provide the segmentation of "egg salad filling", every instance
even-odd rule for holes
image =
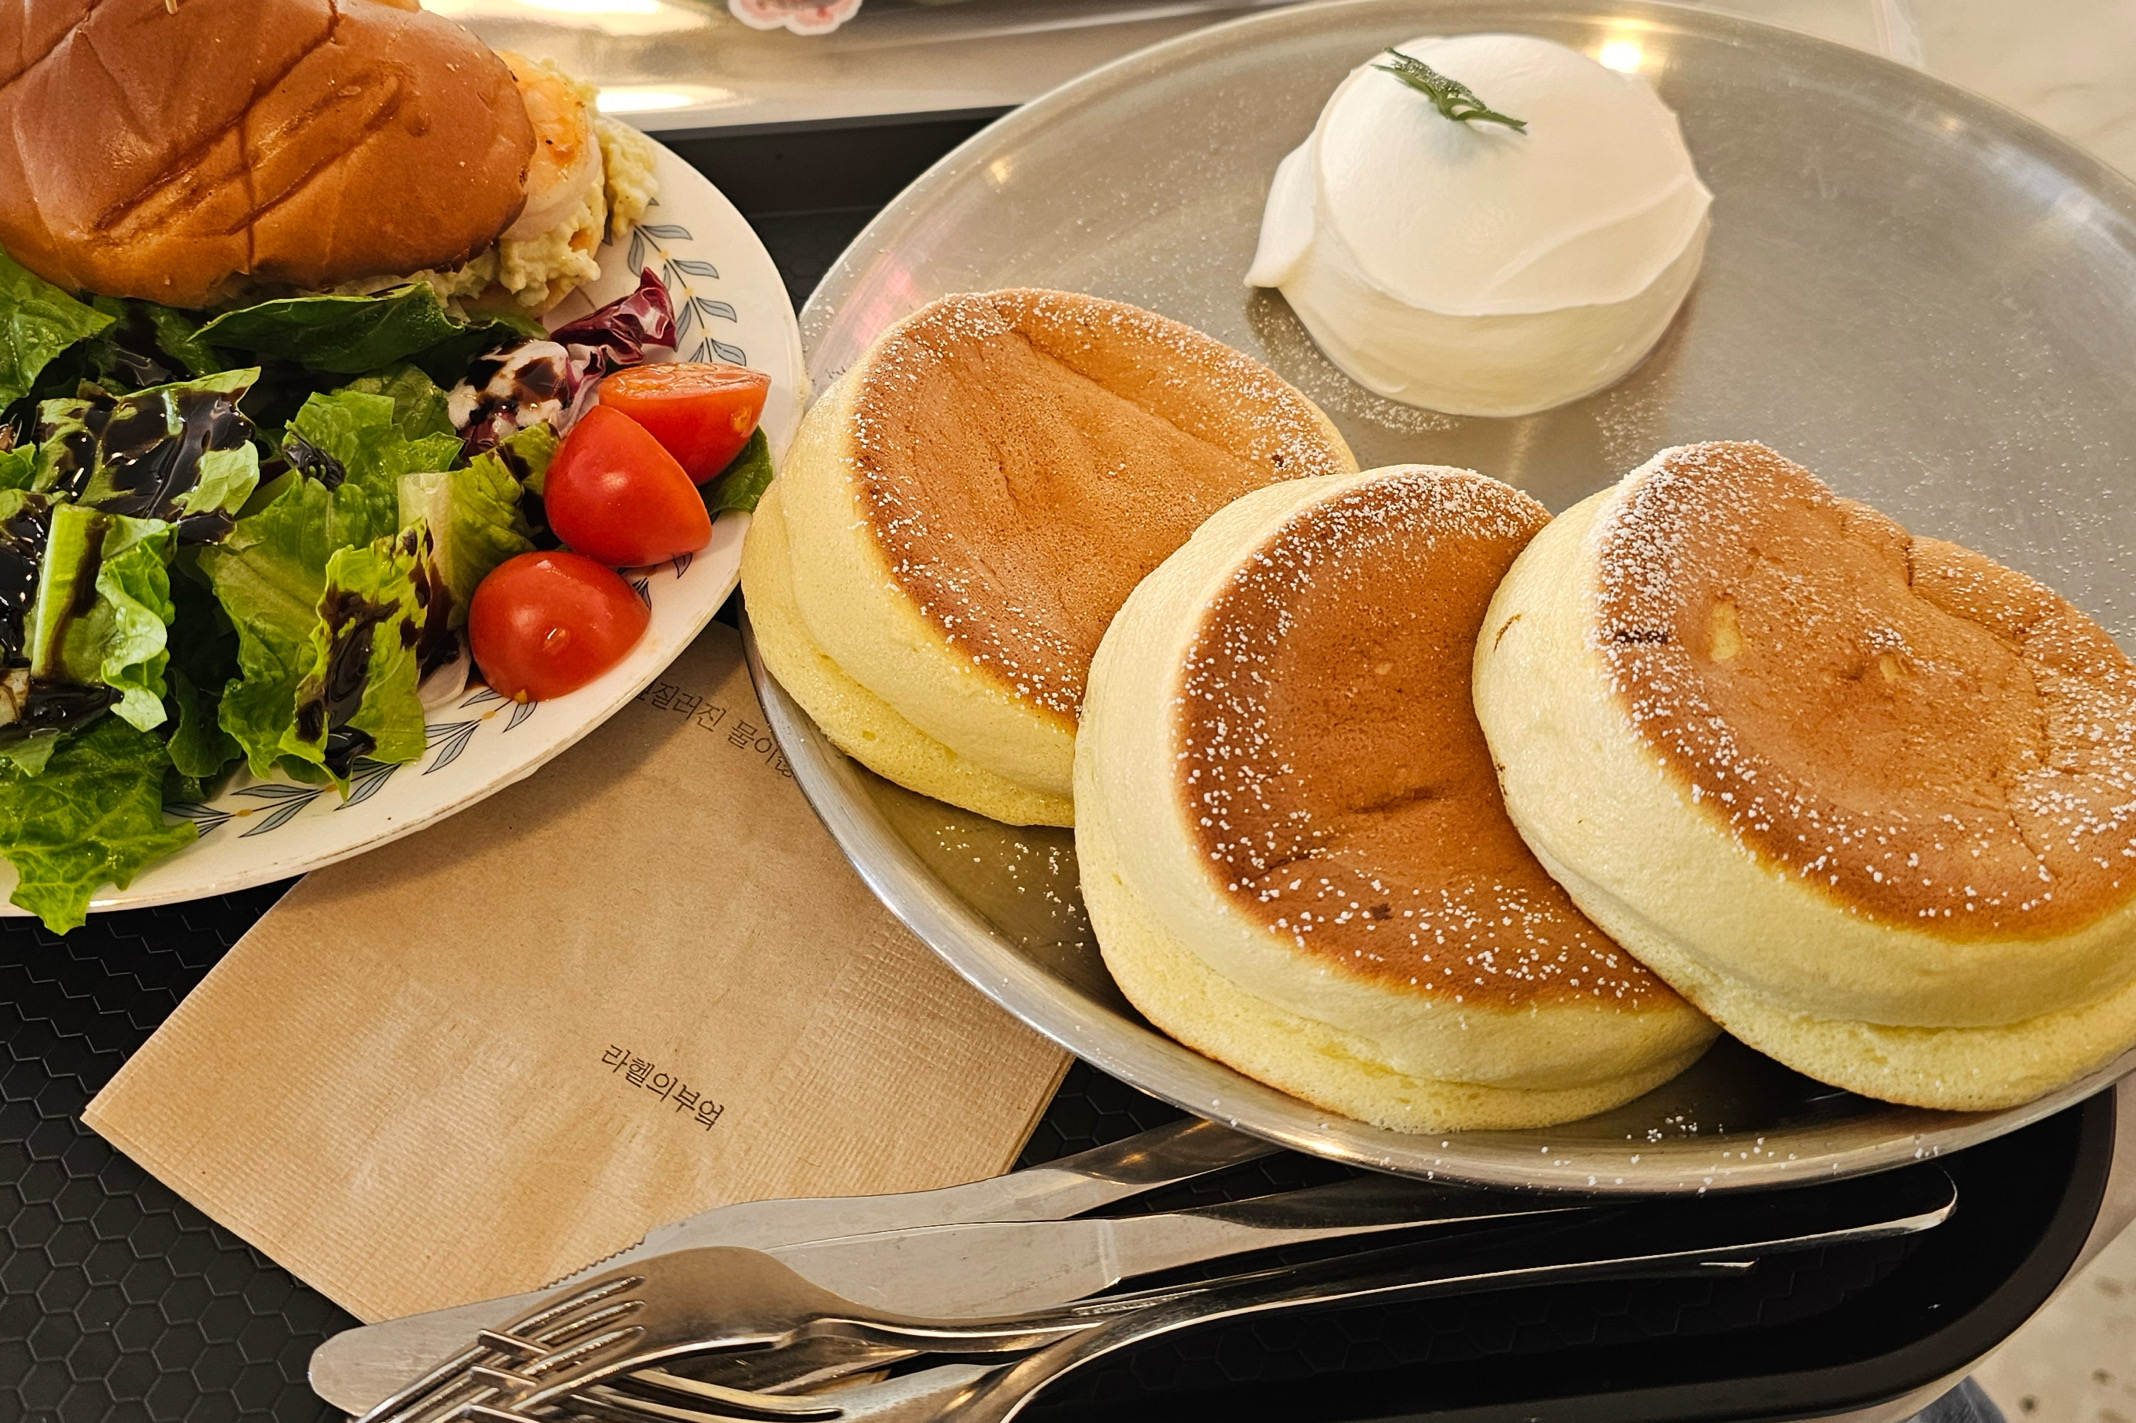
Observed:
[[[527,179],[528,197],[520,216],[494,245],[457,269],[367,278],[334,288],[339,294],[371,294],[415,281],[429,285],[455,316],[476,309],[515,308],[535,315],[547,311],[580,286],[599,278],[598,248],[642,219],[657,194],[653,141],[627,124],[597,113],[593,85],[577,80],[551,62],[505,53],[538,136]]]

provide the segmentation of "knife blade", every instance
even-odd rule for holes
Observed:
[[[766,1251],[814,1283],[857,1303],[912,1315],[945,1319],[985,1318],[1047,1308],[1099,1293],[1126,1279],[1235,1255],[1293,1245],[1390,1232],[1567,1214],[1597,1215],[1604,1209],[1573,1201],[1544,1204],[1509,1193],[1459,1189],[1392,1177],[1364,1177],[1270,1196],[1153,1215],[935,1226],[790,1245]]]
[[[648,1232],[639,1242],[540,1289],[363,1326],[330,1337],[312,1356],[308,1377],[319,1397],[358,1416],[409,1382],[464,1351],[480,1330],[496,1328],[524,1312],[550,1290],[655,1254],[710,1245],[735,1245],[766,1249],[822,1240],[957,1223],[1042,1220],[1068,1217],[1177,1181],[1190,1179],[1275,1153],[1279,1147],[1206,1121],[1191,1118],[1037,1167],[955,1187],[894,1195],[760,1201],[715,1208]]]

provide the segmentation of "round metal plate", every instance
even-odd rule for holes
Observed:
[[[2136,505],[2124,463],[2136,444],[2136,186],[2016,115],[1895,64],[1781,30],[1660,5],[1543,6],[1352,0],[1251,18],[1150,49],[1072,83],[999,121],[935,165],[860,235],[802,312],[810,368],[821,389],[889,322],[943,293],[1023,284],[1087,291],[1162,311],[1261,357],[1304,389],[1334,417],[1365,466],[1418,460],[1478,468],[1563,508],[1671,444],[1714,438],[1761,439],[1919,532],[1970,544],[2051,584],[2136,648]],[[1391,404],[1358,388],[1320,356],[1280,298],[1242,286],[1269,177],[1345,72],[1381,47],[1419,34],[1527,30],[1639,66],[1677,113],[1716,202],[1707,265],[1683,313],[1652,358],[1617,387],[1575,405],[1521,420],[1458,419]],[[2009,1131],[2101,1088],[2136,1058],[2021,1110],[1959,1115],[1892,1106],[1823,1087],[1726,1040],[1680,1079],[1619,1111],[1547,1130],[1407,1136],[1344,1120],[1239,1075],[1154,1033],[1109,982],[1079,908],[1071,834],[997,826],[881,782],[834,752],[776,687],[763,687],[768,712],[805,790],[865,879],[918,934],[1000,1005],[1086,1059],[1161,1098],[1297,1148],[1381,1169],[1513,1186],[1655,1193],[1768,1185],[1891,1166]]]

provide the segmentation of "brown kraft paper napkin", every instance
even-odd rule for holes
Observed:
[[[715,625],[634,703],[538,774],[431,829],[308,877],[263,917],[86,1109],[85,1122],[179,1193],[356,1316],[370,1321],[531,1288],[632,1243],[648,1228],[716,1205],[768,1197],[909,1191],[971,1180],[1008,1169],[1066,1067],[1065,1055],[983,999],[888,916],[840,856],[771,746],[732,630]]]

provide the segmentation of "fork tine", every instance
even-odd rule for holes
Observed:
[[[509,1356],[533,1359],[546,1352],[546,1346],[538,1341],[511,1334],[485,1329],[478,1332],[477,1339],[479,1344],[490,1351]]]
[[[539,1389],[549,1382],[550,1376],[592,1366],[605,1357],[612,1359],[618,1352],[617,1345],[626,1346],[643,1338],[646,1332],[641,1325],[625,1325],[554,1350],[522,1367],[523,1381],[530,1391]]]
[[[760,1423],[828,1423],[843,1416],[844,1409],[831,1397],[800,1399],[771,1397],[706,1385],[703,1392],[678,1392],[665,1398],[618,1387],[621,1380],[596,1386],[572,1396],[569,1404],[600,1414],[635,1420],[658,1420],[662,1423],[696,1423],[705,1419],[756,1420]]]
[[[693,1407],[665,1404],[655,1400],[640,1398],[601,1386],[597,1386],[572,1398],[573,1406],[606,1423],[738,1423],[762,1418],[761,1414],[723,1409],[716,1413]]]
[[[432,1415],[438,1402],[466,1392],[468,1371],[489,1361],[493,1354],[513,1363],[532,1363],[554,1347],[636,1308],[637,1301],[620,1301],[581,1317],[580,1312],[644,1283],[643,1276],[624,1276],[584,1288],[522,1314],[497,1331],[483,1330],[476,1345],[449,1359],[374,1406],[356,1423],[413,1423]]]
[[[544,1356],[581,1340],[594,1333],[605,1329],[642,1311],[644,1306],[641,1300],[628,1300],[614,1303],[551,1327],[537,1336],[538,1353]]]
[[[784,1419],[838,1418],[843,1411],[829,1395],[799,1396],[770,1394],[684,1377],[660,1369],[648,1369],[619,1377],[601,1388],[607,1391],[649,1392],[676,1395],[755,1416]]]
[[[449,1420],[503,1418],[522,1423],[535,1416],[519,1410],[519,1405],[530,1398],[537,1399],[548,1377],[590,1364],[644,1337],[642,1326],[629,1325],[591,1337],[523,1363],[516,1371],[476,1362],[426,1395],[413,1399],[386,1423],[445,1423]]]
[[[539,1306],[507,1323],[503,1332],[524,1336],[551,1329],[561,1320],[582,1308],[639,1287],[645,1283],[644,1275],[630,1275],[609,1280],[580,1290],[563,1299]]]

